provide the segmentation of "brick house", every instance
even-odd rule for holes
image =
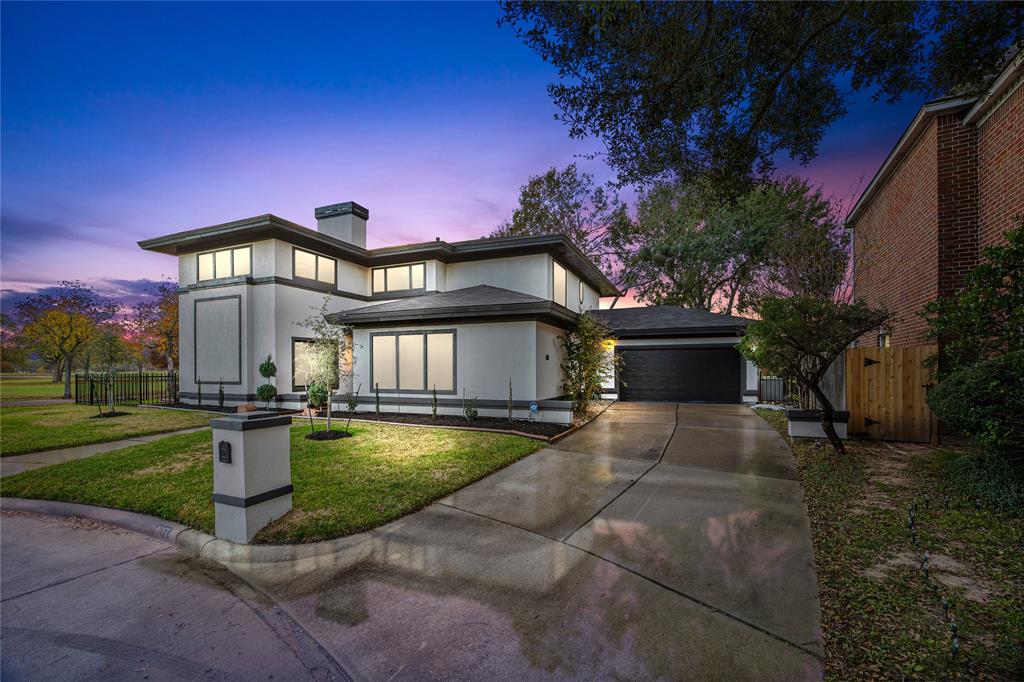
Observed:
[[[902,346],[926,343],[926,325],[920,314],[924,305],[940,296],[950,296],[962,286],[965,275],[977,264],[981,248],[1006,241],[1004,234],[1024,211],[1024,52],[1020,52],[982,97],[946,97],[927,103],[919,111],[854,206],[848,218],[854,245],[854,295],[891,311],[895,316],[888,326],[860,337],[857,345],[887,345]]]

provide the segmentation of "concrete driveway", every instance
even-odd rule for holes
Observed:
[[[818,601],[809,528],[791,454],[783,439],[745,406],[616,404],[595,422],[551,448],[547,448],[402,520],[352,538],[332,553],[305,552],[290,561],[232,567],[265,590],[358,679],[622,679],[783,680],[819,679],[822,675]]]

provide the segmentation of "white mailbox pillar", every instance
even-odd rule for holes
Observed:
[[[241,543],[248,543],[264,526],[288,512],[292,506],[292,494],[289,433],[292,417],[264,411],[234,414],[211,420],[213,436],[215,531],[218,537]]]

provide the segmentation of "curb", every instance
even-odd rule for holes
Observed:
[[[353,562],[363,557],[369,550],[368,536],[373,530],[344,537],[312,543],[280,545],[252,545],[236,543],[175,523],[140,513],[84,504],[22,498],[2,497],[0,501],[0,511],[26,512],[61,517],[77,517],[98,521],[165,542],[188,554],[226,565],[241,564],[248,566],[313,559],[326,555],[337,555],[345,550],[346,556],[344,560]],[[404,522],[401,517],[375,530]]]

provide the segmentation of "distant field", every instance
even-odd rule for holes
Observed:
[[[48,375],[36,374],[17,374],[7,373],[0,375],[0,400],[17,400],[43,398],[63,398],[63,383],[53,383]]]

